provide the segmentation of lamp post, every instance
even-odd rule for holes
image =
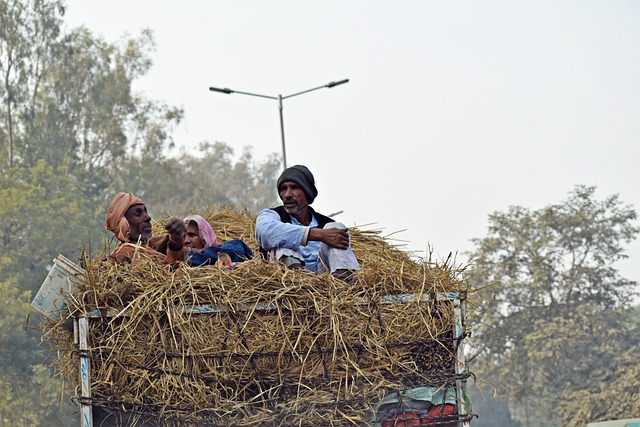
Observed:
[[[234,90],[227,88],[223,88],[209,87],[210,91],[218,92],[228,94],[234,93],[259,97],[263,98],[274,99],[278,101],[281,136],[283,165],[285,169],[287,168],[286,153],[284,129],[283,109],[283,105],[282,101],[285,99],[300,95],[323,88],[332,88],[339,85],[344,84],[349,82],[349,79],[346,79],[338,81],[333,81],[327,84],[285,96],[280,95],[274,96],[264,95]]]

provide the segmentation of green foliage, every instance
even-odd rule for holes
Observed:
[[[172,214],[185,215],[191,211],[206,210],[207,205],[213,203],[247,209],[255,213],[263,208],[275,206],[278,201],[275,182],[280,169],[280,162],[276,155],[272,155],[262,162],[256,162],[248,148],[244,150],[240,158],[234,162],[232,147],[220,141],[212,144],[206,142],[201,144],[195,152],[184,152],[176,159],[160,159],[154,162],[147,162],[145,169],[132,164],[124,169],[125,182],[137,184],[124,186],[121,191],[129,191],[140,195],[154,214]],[[162,207],[161,213],[157,207]]]
[[[49,1],[33,0],[29,1],[13,0],[1,0],[0,5],[0,99],[1,104],[0,119],[4,124],[2,133],[5,150],[3,158],[11,168],[13,163],[24,143],[23,134],[26,125],[23,119],[33,116],[35,99],[43,81],[46,77],[50,66],[54,60],[53,49],[60,32],[64,9],[62,1]]]
[[[42,89],[37,95],[38,111],[28,123],[25,139],[29,142],[21,158],[30,166],[39,159],[47,158],[52,164],[63,165],[67,174],[88,174],[102,181],[99,190],[106,188],[106,183],[119,178],[120,162],[126,159],[145,157],[157,158],[163,156],[163,150],[172,144],[170,129],[182,119],[182,110],[152,102],[134,94],[131,88],[132,82],[148,70],[151,63],[145,52],[153,47],[153,39],[150,31],[143,31],[139,38],[125,41],[118,44],[111,44],[92,35],[88,30],[82,28],[65,35],[56,47],[57,62],[52,65],[49,77],[42,85]]]
[[[61,401],[61,391],[59,385],[51,379],[50,369],[44,365],[35,365],[17,381],[13,381],[8,378],[0,378],[0,425],[13,426],[31,426],[38,427],[65,426],[77,424],[77,417],[72,424],[70,415],[74,410],[70,403]]]
[[[39,332],[24,328],[26,318],[31,312],[29,304],[36,290],[42,282],[53,257],[62,252],[68,256],[79,253],[82,241],[95,226],[92,219],[92,210],[87,208],[87,201],[78,190],[77,182],[58,173],[57,169],[40,160],[32,169],[10,169],[0,180],[0,247],[3,255],[0,259],[0,325],[3,331],[0,341],[0,389],[4,391],[0,400],[0,416],[5,425],[20,425],[41,426],[64,425],[63,413],[69,413],[71,408],[62,409],[61,392],[60,385],[50,381],[51,373],[44,363]]]
[[[14,277],[0,282],[0,339],[0,425],[48,426],[55,425],[64,425],[61,403],[60,387],[51,381],[51,372],[46,366],[36,363],[33,359],[42,359],[40,354],[33,354],[38,351],[39,334],[25,331],[24,325],[31,298],[31,292],[20,290],[17,284],[18,278]],[[5,273],[13,260],[7,255],[0,257],[0,277],[7,277]],[[69,413],[70,408],[63,412]]]
[[[562,425],[566,427],[582,427],[588,422],[603,421],[624,418],[640,418],[640,358],[639,354],[640,348],[636,348],[609,361],[615,368],[612,372],[613,378],[606,382],[595,384],[591,387],[569,393],[560,403],[558,411],[562,416]]]
[[[17,278],[12,278],[0,281],[0,326],[2,333],[0,337],[0,376],[5,380],[11,379],[16,380],[25,377],[30,366],[23,364],[28,358],[26,352],[37,343],[33,338],[25,335],[23,325],[29,306],[30,292],[21,290],[16,286]],[[0,260],[0,271],[5,271],[5,266],[10,264],[10,257],[3,256]]]
[[[590,422],[600,421],[624,418],[640,418],[640,346],[637,341],[640,334],[640,305],[632,311],[627,313],[625,326],[629,331],[630,340],[623,345],[624,350],[612,355],[610,359],[602,362],[603,366],[593,366],[594,370],[602,372],[601,376],[597,377],[581,388],[569,393],[562,400],[559,405],[558,411],[561,415],[562,425],[568,427],[581,427]]]
[[[144,198],[151,209],[185,214],[208,203],[242,205],[254,210],[276,203],[275,178],[280,163],[273,157],[257,163],[247,148],[236,161],[230,147],[223,143],[203,144],[196,153],[184,153],[178,158],[167,158],[165,152],[173,145],[172,131],[182,118],[183,110],[144,98],[132,90],[132,83],[149,70],[154,43],[151,31],[145,30],[137,37],[110,43],[82,28],[67,31],[63,25],[64,3],[59,0],[0,0],[0,191],[0,324],[4,333],[0,337],[0,425],[21,425],[38,426],[69,425],[68,395],[62,400],[59,381],[53,380],[39,347],[39,333],[22,328],[30,311],[29,303],[45,277],[52,260],[59,253],[73,260],[85,249],[97,252],[102,249],[105,233],[102,226],[108,204],[117,191],[131,191]]]
[[[496,212],[490,216],[489,236],[483,239],[474,239],[476,249],[473,255],[479,259],[478,274],[486,282],[502,282],[491,308],[504,310],[508,312],[520,310],[527,307],[550,306],[554,304],[594,304],[604,307],[610,307],[628,301],[633,283],[620,277],[612,264],[627,257],[622,246],[633,240],[639,229],[631,223],[638,216],[630,206],[623,206],[617,195],[611,196],[602,202],[594,199],[595,187],[577,186],[564,202],[534,212],[521,207],[511,207],[507,213]]]
[[[81,248],[82,240],[88,238],[91,230],[95,230],[96,222],[93,217],[94,212],[89,208],[91,201],[83,197],[76,180],[60,174],[58,169],[47,165],[44,161],[40,161],[31,169],[11,169],[7,175],[0,178],[0,198],[4,201],[0,207],[0,241],[4,252],[12,255],[12,264],[2,269],[10,277],[20,277],[23,289],[35,291],[46,274],[45,270],[57,253],[52,254],[52,248],[60,253],[79,255]]]
[[[479,328],[477,335],[483,349],[476,372],[494,385],[499,395],[508,398],[513,415],[525,426],[558,425],[560,415],[555,409],[558,401],[592,381],[606,381],[611,374],[609,361],[629,348],[633,336],[625,311],[615,310],[629,303],[635,283],[620,277],[614,266],[615,262],[626,257],[623,246],[634,238],[639,230],[632,223],[636,218],[636,212],[613,195],[600,202],[594,198],[594,187],[577,186],[564,202],[533,211],[520,207],[511,207],[507,213],[498,212],[490,215],[489,237],[474,240],[476,248],[472,256],[477,259],[476,268],[470,273],[470,279],[477,287],[493,284],[482,291],[484,302],[477,312]]]

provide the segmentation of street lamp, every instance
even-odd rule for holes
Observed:
[[[229,94],[235,93],[259,97],[278,100],[278,105],[280,122],[282,149],[282,153],[283,165],[286,170],[287,167],[286,154],[284,130],[283,111],[283,105],[282,101],[285,99],[300,95],[323,88],[332,88],[339,85],[344,84],[349,82],[349,79],[344,79],[337,82],[333,81],[327,84],[306,90],[285,96],[280,95],[274,96],[264,95],[246,92],[232,90],[228,88],[222,88],[210,87],[209,90],[211,91]]]

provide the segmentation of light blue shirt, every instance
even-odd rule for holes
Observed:
[[[318,266],[319,254],[321,242],[317,241],[308,241],[305,246],[302,245],[305,234],[307,228],[313,228],[319,225],[313,213],[310,225],[306,226],[297,221],[295,217],[291,216],[291,223],[283,223],[278,213],[271,209],[264,209],[258,215],[256,222],[256,241],[260,246],[268,251],[279,248],[286,248],[300,252],[303,257],[306,269],[314,272],[318,270]]]

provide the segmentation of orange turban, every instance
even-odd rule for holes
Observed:
[[[133,205],[140,204],[145,204],[142,200],[134,196],[130,193],[119,192],[112,201],[107,211],[106,220],[104,227],[109,231],[113,232],[116,237],[121,241],[126,242],[129,240],[130,226],[125,216],[126,211]]]

